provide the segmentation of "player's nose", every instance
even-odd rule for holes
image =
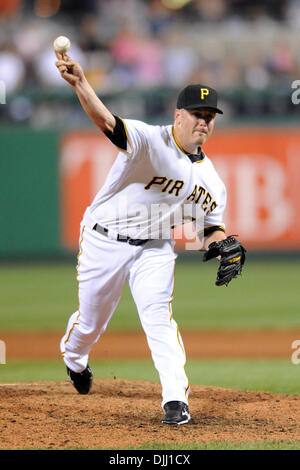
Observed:
[[[199,116],[198,120],[198,124],[204,125],[206,127],[208,124],[210,120],[208,116]]]
[[[197,122],[197,128],[203,129],[206,130],[208,129],[208,122],[203,118],[199,118]]]

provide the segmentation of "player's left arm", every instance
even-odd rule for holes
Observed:
[[[205,250],[207,250],[209,245],[214,242],[217,242],[226,239],[225,227],[221,226],[213,226],[208,228],[204,229],[204,241],[203,245]]]
[[[228,285],[231,280],[241,274],[246,257],[246,250],[240,241],[233,236],[229,236],[221,240],[212,242],[208,245],[208,249],[204,252],[203,261],[205,262],[213,258],[218,258],[220,262],[217,274],[217,278],[215,283],[217,286]]]
[[[217,258],[220,262],[215,283],[218,286],[225,285],[227,286],[232,279],[241,274],[243,266],[245,262],[246,255],[245,257],[246,250],[239,240],[232,236],[226,236],[225,229],[221,226],[208,227],[208,235],[204,237],[204,244],[205,252],[202,260],[205,262],[213,258]]]
[[[204,244],[205,252],[202,260],[205,262],[213,258],[217,258],[220,262],[215,283],[218,286],[225,285],[227,286],[232,279],[241,274],[246,257],[246,250],[240,241],[234,236],[226,236],[225,227],[222,223],[223,214],[225,207],[226,199],[224,196],[224,201],[222,205],[220,205],[215,213],[210,213],[204,220],[206,226],[204,229]],[[208,222],[213,222],[213,225],[208,225]]]

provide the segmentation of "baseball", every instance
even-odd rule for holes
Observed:
[[[56,38],[53,44],[54,48],[55,51],[61,53],[67,52],[70,48],[71,44],[70,40],[66,37],[64,36],[60,36]]]

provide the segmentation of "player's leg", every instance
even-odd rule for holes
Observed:
[[[65,364],[73,371],[77,373],[83,371],[87,366],[90,349],[104,331],[118,303],[127,273],[127,266],[130,259],[130,251],[126,244],[110,240],[87,227],[82,226],[80,246],[80,251],[78,257],[77,273],[79,304],[78,310],[70,317],[65,334],[62,339],[60,346],[64,359]]]
[[[172,308],[174,281],[175,256],[170,241],[157,241],[148,242],[140,256],[136,261],[130,271],[129,283],[133,297],[137,306],[142,325],[145,332],[155,366],[158,371],[162,387],[162,406],[171,401],[188,402],[189,383],[184,368],[186,359],[184,347],[176,322],[173,317]]]

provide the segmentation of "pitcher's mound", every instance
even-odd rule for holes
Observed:
[[[128,446],[142,446],[147,443],[189,443],[193,442],[226,441],[238,442],[272,440],[300,440],[300,396],[293,396],[263,392],[250,392],[212,387],[192,386],[189,401],[192,422],[182,426],[168,426],[161,423],[163,412],[161,408],[161,385],[156,383],[121,380],[94,380],[93,388],[89,395],[79,395],[69,382],[45,382],[6,384],[0,385],[0,399],[1,421],[1,449],[41,448],[112,448],[123,449]]]

